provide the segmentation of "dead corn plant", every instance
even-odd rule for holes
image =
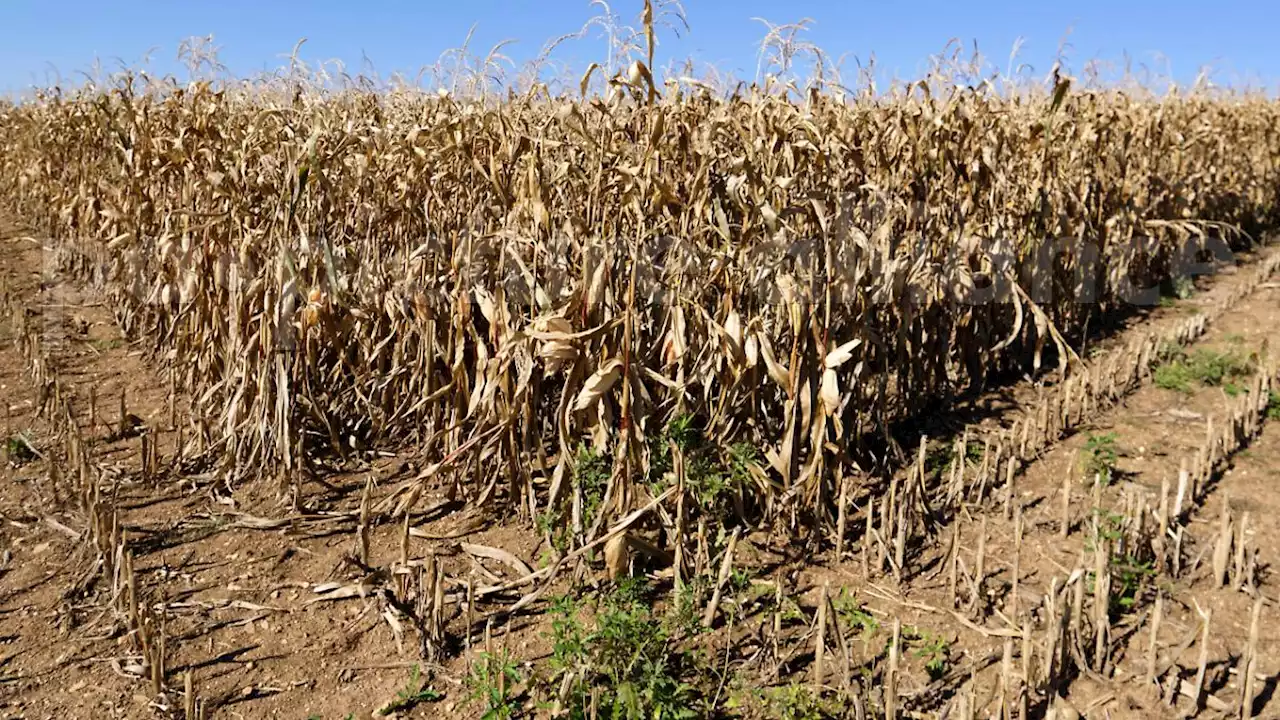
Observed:
[[[477,99],[287,81],[179,83],[123,72],[106,84],[45,91],[28,102],[0,107],[1,202],[48,233],[64,266],[109,290],[121,325],[172,364],[175,386],[189,395],[201,426],[195,442],[231,476],[274,464],[288,479],[305,477],[317,456],[348,457],[379,443],[415,442],[434,463],[417,483],[448,473],[467,496],[533,515],[573,504],[575,459],[587,448],[612,464],[574,543],[590,542],[614,519],[661,493],[666,427],[692,416],[710,446],[746,448],[727,477],[738,513],[797,527],[803,520],[834,529],[841,495],[860,506],[874,487],[861,466],[893,424],[1012,366],[1080,365],[1066,339],[1082,333],[1093,311],[1119,307],[1134,279],[1166,280],[1182,250],[1265,226],[1275,218],[1280,105],[1262,96],[1205,89],[1159,97],[1104,88],[1077,89],[1058,69],[1044,87],[955,86],[935,78],[851,100],[814,88],[801,100],[752,87],[727,96],[665,92],[653,75],[653,7],[646,8],[644,54],[599,97],[585,76],[577,97],[536,93]],[[1011,483],[1018,466],[1098,396],[1114,396],[1132,377],[1112,367],[1073,375],[1047,411],[994,442],[981,488]],[[880,519],[879,554],[900,575],[908,538],[931,521],[923,489],[909,482]],[[1093,266],[1084,246],[1054,244],[1063,237],[1087,238],[1102,260]],[[480,93],[499,55],[496,48],[475,70]],[[1096,287],[1097,308],[1076,302],[1083,287]],[[812,51],[775,29],[787,52]],[[631,32],[623,53],[639,55],[640,37]],[[966,302],[988,286],[998,302]],[[406,487],[403,512],[419,494]],[[992,261],[1009,257],[1020,274]]]

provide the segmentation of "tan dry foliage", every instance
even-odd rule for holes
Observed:
[[[1004,304],[955,303],[957,292],[992,280],[984,252],[1034,258],[1050,237],[1086,237],[1102,250],[1103,310],[1119,302],[1111,289],[1133,269],[1161,277],[1161,263],[1189,237],[1262,226],[1274,218],[1280,175],[1280,104],[1259,96],[1203,92],[1155,98],[1108,90],[1069,93],[1064,80],[1051,90],[1004,96],[983,88],[859,98],[848,103],[814,91],[803,103],[751,90],[734,96],[623,93],[573,100],[528,96],[494,104],[400,92],[280,92],[273,87],[149,86],[130,78],[109,89],[55,94],[0,109],[1,199],[53,236],[60,263],[112,291],[122,323],[174,366],[223,468],[239,474],[268,463],[295,470],[322,445],[338,456],[375,443],[413,442],[476,495],[497,477],[529,509],[553,502],[553,472],[584,440],[628,459],[610,482],[613,514],[636,502],[626,487],[648,463],[648,439],[679,413],[698,415],[715,443],[746,441],[767,457],[744,492],[767,512],[832,502],[837,477],[858,475],[844,450],[988,373],[1042,352],[1082,327],[1088,310],[1069,293],[1081,257],[1066,256],[1056,277],[1024,277]],[[1149,235],[1156,262],[1147,269],[1131,241]],[[1054,299],[1032,301],[1031,287],[1054,282]]]

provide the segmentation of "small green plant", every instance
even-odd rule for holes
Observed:
[[[758,464],[761,458],[757,448],[748,443],[740,442],[729,446],[729,475],[734,484],[739,486],[747,484],[752,478],[751,467]]]
[[[397,712],[409,710],[424,702],[435,702],[443,697],[440,693],[422,682],[420,667],[415,663],[410,670],[410,676],[404,688],[398,691],[396,697],[389,703],[378,711],[378,715],[390,715]]]
[[[1252,375],[1255,371],[1255,363],[1251,358],[1234,350],[1224,353],[1219,353],[1204,349],[1194,352],[1190,357],[1191,365],[1195,371],[1198,379],[1202,384],[1216,386]]]
[[[563,709],[575,720],[587,719],[592,703],[592,687],[608,688],[609,692],[596,694],[595,700],[597,717],[622,720],[681,719],[697,717],[695,691],[681,678],[692,671],[692,657],[678,648],[667,624],[654,617],[649,589],[639,580],[629,579],[601,601],[590,632],[578,617],[579,610],[573,600],[563,599],[553,605],[551,676],[545,684],[558,692],[562,682],[569,681]]]
[[[1133,610],[1143,588],[1155,575],[1154,565],[1149,561],[1141,561],[1136,556],[1127,553],[1113,555],[1111,561],[1112,583],[1112,612]]]
[[[650,466],[649,481],[658,486],[673,468],[673,461],[670,444],[674,444],[682,452],[687,453],[697,445],[700,439],[700,434],[694,426],[693,415],[684,414],[670,420],[662,433],[651,436],[649,442],[649,460]]]
[[[1199,349],[1189,355],[1180,351],[1172,354],[1167,362],[1156,369],[1153,378],[1157,387],[1191,394],[1197,386],[1226,386],[1252,374],[1255,368],[1252,360],[1233,350],[1224,353],[1206,349]]]
[[[551,657],[549,663],[553,671],[573,670],[586,654],[585,632],[579,616],[580,610],[577,601],[572,596],[566,595],[553,601],[550,610],[552,632],[551,637],[553,644]]]
[[[931,680],[938,680],[946,674],[950,667],[950,644],[944,637],[913,626],[903,628],[902,636],[907,647],[911,649],[912,654],[924,661],[925,669]]]
[[[1162,389],[1171,390],[1190,394],[1193,388],[1194,378],[1184,362],[1180,360],[1176,360],[1160,366],[1154,372],[1153,379],[1156,386]]]
[[[686,467],[686,486],[692,493],[701,509],[711,512],[727,510],[731,500],[732,482],[716,459],[709,455],[700,453],[691,458]]]
[[[609,701],[612,717],[639,720],[652,717],[673,718],[695,718],[692,688],[680,680],[680,665],[688,663],[688,657],[676,649],[661,624],[653,622],[650,606],[637,591],[643,586],[635,582],[630,588],[624,586],[609,600],[597,618],[597,628],[590,638],[594,665],[607,686],[615,689],[616,693]]]
[[[694,427],[694,416],[687,414],[682,414],[671,420],[668,424],[666,430],[666,437],[677,446],[680,450],[685,451],[692,449],[701,439],[701,433]]]
[[[702,633],[706,630],[701,623],[702,610],[709,588],[709,584],[705,576],[696,576],[688,580],[675,592],[664,616],[663,621],[671,634],[675,637],[691,637]]]
[[[522,680],[515,662],[505,649],[501,654],[480,652],[466,681],[471,692],[470,699],[484,702],[485,710],[481,720],[505,720],[515,717],[520,709],[513,693],[513,687],[519,684]]]
[[[767,601],[766,607],[771,611],[779,613],[783,622],[787,623],[800,622],[808,623],[811,619],[804,613],[796,599],[784,594],[781,598],[771,594]]]
[[[670,480],[673,463],[670,445],[675,445],[684,456],[685,487],[702,511],[718,515],[729,512],[739,489],[751,480],[751,465],[758,462],[759,455],[753,446],[743,443],[731,444],[726,451],[706,441],[691,415],[680,415],[669,422],[663,433],[652,438],[649,444],[649,469],[647,481],[655,490],[662,491]]]
[[[35,459],[36,455],[28,433],[24,432],[13,435],[6,439],[5,445],[6,455],[10,462],[19,465],[27,463]]]
[[[1132,609],[1136,604],[1146,583],[1155,577],[1154,564],[1148,559],[1143,559],[1126,547],[1128,519],[1122,514],[1095,507],[1097,519],[1095,536],[1084,544],[1087,552],[1095,552],[1101,543],[1112,549],[1109,562],[1112,586],[1109,602],[1109,610],[1113,616]],[[1087,585],[1089,592],[1093,592],[1094,575],[1090,572]]]
[[[540,533],[550,538],[552,548],[562,553],[567,552],[569,544],[569,530],[563,520],[563,511],[548,510],[538,514],[535,520],[536,525]]]
[[[949,471],[958,458],[952,443],[941,443],[926,452],[926,470],[930,473],[937,474]],[[979,463],[982,459],[984,447],[981,443],[970,440],[966,445],[964,451],[966,461],[971,464]]]
[[[844,627],[852,631],[856,631],[866,636],[874,633],[880,629],[880,622],[857,600],[856,596],[848,592],[847,588],[842,588],[834,601],[833,606]]]
[[[1273,420],[1280,419],[1280,391],[1273,390],[1269,392],[1268,401],[1265,412],[1267,418]]]
[[[579,451],[573,469],[573,481],[576,490],[582,493],[583,500],[582,517],[584,525],[591,524],[599,511],[612,471],[612,461],[592,448],[584,446]]]
[[[1110,562],[1111,591],[1108,601],[1108,613],[1114,619],[1131,610],[1136,606],[1144,589],[1156,576],[1153,564],[1149,561],[1141,560],[1129,553],[1116,553],[1111,555]],[[1086,574],[1086,592],[1091,594],[1095,591],[1096,573],[1091,571]]]
[[[1127,522],[1127,518],[1122,514],[1096,507],[1094,511],[1098,516],[1097,533],[1097,539],[1112,544],[1120,543],[1124,539]],[[1091,551],[1095,545],[1091,543],[1086,543],[1086,547]]]
[[[1103,484],[1109,484],[1113,478],[1118,460],[1120,451],[1115,433],[1091,434],[1087,439],[1082,452],[1083,458],[1083,469],[1086,479],[1090,480],[1096,476],[1100,476]]]
[[[594,520],[600,508],[612,471],[611,460],[591,447],[584,445],[579,447],[571,471],[573,489],[582,496],[582,523],[589,526]],[[573,531],[565,501],[544,510],[534,517],[536,528],[549,540],[550,546],[540,559],[540,563],[548,564],[553,560],[555,552],[562,554],[569,550]]]
[[[841,710],[841,705],[833,700],[826,700],[811,687],[801,684],[792,684],[780,687],[765,689],[762,694],[768,717],[780,720],[820,720],[837,716]]]

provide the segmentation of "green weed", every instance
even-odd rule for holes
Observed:
[[[1124,515],[1112,511],[1096,508],[1094,512],[1098,515],[1098,524],[1097,531],[1098,539],[1114,544],[1120,543],[1124,539],[1127,521]],[[1094,546],[1090,543],[1086,543],[1086,546],[1091,552]]]
[[[702,633],[705,629],[700,622],[705,599],[710,589],[707,579],[703,576],[697,576],[686,581],[674,594],[663,620],[671,634],[676,637],[691,637]]]
[[[1268,401],[1265,412],[1267,418],[1273,420],[1280,419],[1280,391],[1273,390],[1269,392]]]
[[[1191,394],[1197,386],[1225,386],[1253,374],[1255,368],[1252,360],[1235,351],[1222,353],[1207,349],[1199,349],[1192,353],[1176,352],[1167,362],[1156,369],[1153,378],[1157,387]]]
[[[1115,554],[1111,560],[1113,610],[1126,611],[1132,610],[1136,604],[1142,590],[1155,575],[1154,565],[1148,561],[1141,561],[1133,554]]]
[[[1087,552],[1095,552],[1099,542],[1105,542],[1107,546],[1118,550],[1110,554],[1110,568],[1112,587],[1110,601],[1110,611],[1113,616],[1131,610],[1136,604],[1147,583],[1155,577],[1154,565],[1150,560],[1142,559],[1131,550],[1125,549],[1127,519],[1124,515],[1099,508],[1094,508],[1098,520],[1095,537],[1084,544]],[[1089,592],[1093,592],[1092,585],[1095,576],[1091,573],[1089,577]]]
[[[1148,561],[1139,560],[1135,555],[1127,553],[1117,553],[1111,555],[1110,564],[1111,590],[1108,602],[1108,613],[1114,619],[1131,610],[1136,606],[1145,588],[1157,576],[1153,564]],[[1090,594],[1095,593],[1096,573],[1091,570],[1086,576],[1086,592]]]
[[[612,717],[639,720],[652,717],[673,718],[695,718],[692,689],[680,680],[680,665],[687,662],[687,657],[676,650],[666,630],[653,620],[649,604],[635,594],[623,591],[611,598],[597,618],[597,629],[589,638],[594,667],[608,686],[617,690],[609,702]]]
[[[567,676],[570,684],[564,708],[570,718],[581,720],[588,717],[592,701],[592,687],[609,689],[595,697],[597,717],[625,720],[647,720],[654,718],[680,720],[698,716],[695,690],[680,678],[692,672],[692,657],[677,647],[666,624],[654,617],[647,587],[637,580],[627,580],[600,603],[594,621],[594,628],[589,631],[579,618],[577,605],[571,599],[562,599],[553,606],[551,677],[546,685],[557,689]]]
[[[571,470],[572,486],[582,497],[582,521],[585,526],[591,525],[600,509],[609,480],[612,474],[612,462],[610,458],[601,454],[591,447],[583,445],[579,447]],[[547,508],[533,519],[537,528],[548,540],[551,546],[540,559],[540,563],[551,563],[554,550],[562,554],[569,550],[573,532],[566,503],[562,502],[556,506]]]
[[[902,634],[904,644],[914,656],[924,661],[925,669],[931,680],[937,680],[946,675],[950,667],[950,656],[951,652],[950,643],[940,635],[912,626],[903,627]]]
[[[1193,375],[1182,361],[1177,361],[1159,366],[1155,371],[1153,378],[1156,386],[1163,389],[1179,391],[1185,393],[1191,393],[1195,379]]]
[[[575,492],[581,493],[583,499],[582,518],[584,525],[590,525],[599,511],[612,470],[611,461],[593,448],[584,445],[579,447],[571,472],[572,484]],[[572,537],[572,529],[566,503],[562,502],[554,507],[548,507],[534,518],[535,525],[540,533],[549,540],[550,547],[540,559],[540,563],[550,563],[554,555],[553,550],[562,554],[569,550]]]
[[[768,601],[767,607],[771,610],[780,614],[783,622],[788,623],[808,623],[810,619],[801,608],[799,604],[794,598],[785,595],[780,598],[780,604],[775,596],[771,596]]]
[[[752,444],[739,442],[730,445],[728,453],[729,459],[728,467],[730,478],[736,485],[741,486],[746,484],[751,480],[752,476],[750,468],[760,462],[761,458],[759,451]]]
[[[9,461],[16,465],[21,465],[36,459],[36,455],[33,449],[33,444],[28,433],[24,432],[10,436],[6,440],[5,445],[6,455]]]
[[[579,615],[579,608],[575,599],[568,594],[553,601],[549,612],[551,619],[553,645],[549,665],[553,673],[557,675],[575,670],[578,663],[586,656],[587,648],[585,630]]]
[[[693,416],[684,414],[670,420],[662,433],[651,436],[649,443],[650,483],[660,484],[665,476],[673,470],[673,460],[669,444],[674,443],[681,452],[687,453],[695,447],[700,439],[700,432],[695,428]]]
[[[694,419],[692,415],[684,414],[672,419],[668,424],[666,430],[666,437],[676,445],[681,451],[688,451],[701,441],[701,433],[694,425]]]
[[[1118,460],[1120,451],[1115,433],[1092,434],[1087,438],[1085,446],[1082,451],[1083,469],[1086,479],[1091,479],[1096,476],[1100,476],[1103,484],[1108,484],[1112,481]]]
[[[792,684],[780,687],[766,689],[761,694],[769,717],[781,720],[821,720],[839,715],[842,710],[840,703],[822,698],[820,694],[810,687],[802,684]]]
[[[442,694],[422,682],[419,665],[415,664],[410,671],[410,676],[404,688],[398,691],[395,699],[378,711],[378,715],[389,715],[402,711],[407,711],[424,702],[433,702],[443,698]]]
[[[520,708],[513,694],[513,688],[520,683],[522,679],[515,662],[505,649],[501,654],[480,652],[466,683],[470,690],[470,699],[478,700],[484,703],[485,710],[481,720],[506,720],[516,716]]]
[[[857,599],[855,595],[848,592],[846,588],[841,588],[840,592],[833,602],[833,606],[843,627],[848,631],[857,633],[862,637],[864,644],[868,643],[880,628],[880,623]]]
[[[693,416],[681,415],[670,421],[661,435],[654,437],[649,446],[650,468],[647,481],[658,491],[664,489],[674,465],[669,444],[673,444],[684,454],[685,486],[702,511],[723,516],[732,509],[733,502],[740,490],[751,479],[750,466],[759,461],[759,454],[752,445],[741,443],[730,445],[722,458],[720,449],[707,442],[702,433],[695,425]]]
[[[537,515],[535,522],[539,532],[550,539],[552,547],[561,553],[567,552],[569,546],[570,532],[565,523],[562,511],[554,511],[549,509]]]
[[[934,474],[948,472],[957,459],[953,444],[949,443],[941,443],[934,448],[927,450],[926,459],[926,470]],[[982,461],[983,447],[981,443],[970,440],[965,447],[965,456],[968,463],[973,465]]]
[[[583,494],[583,523],[588,526],[595,518],[600,509],[609,480],[612,474],[612,464],[611,459],[599,453],[592,447],[584,447],[579,450],[573,469],[573,480],[575,488]]]

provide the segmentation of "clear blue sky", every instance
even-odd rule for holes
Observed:
[[[1060,39],[1068,30],[1074,69],[1091,57],[1119,61],[1123,54],[1190,82],[1203,64],[1213,64],[1217,82],[1273,85],[1280,77],[1280,52],[1276,51],[1280,4],[1272,0],[1166,1],[1074,0],[1067,2],[909,2],[813,0],[686,0],[687,17],[692,30],[679,40],[667,36],[658,59],[691,55],[749,79],[755,72],[755,46],[765,30],[752,16],[785,23],[809,16],[815,23],[806,37],[834,57],[846,53],[864,60],[874,51],[883,75],[917,77],[928,58],[954,37],[978,44],[983,53],[1002,67],[1017,37],[1026,38],[1021,57],[1040,73],[1048,70]],[[519,41],[505,50],[517,61],[535,56],[545,39],[576,30],[594,12],[585,0],[469,0],[392,2],[176,1],[7,0],[0,4],[0,95],[52,81],[54,67],[66,77],[89,67],[95,57],[134,63],[154,46],[153,71],[174,70],[177,44],[186,36],[214,34],[222,62],[239,76],[277,66],[299,38],[309,38],[301,54],[309,60],[339,58],[354,72],[366,55],[381,73],[399,69],[412,76],[420,66],[433,63],[443,50],[459,45],[471,24],[478,23],[473,47],[486,48],[505,38]],[[591,38],[566,44],[557,56],[580,65],[602,58],[604,44],[596,30]],[[633,21],[641,0],[615,0],[615,11]]]

